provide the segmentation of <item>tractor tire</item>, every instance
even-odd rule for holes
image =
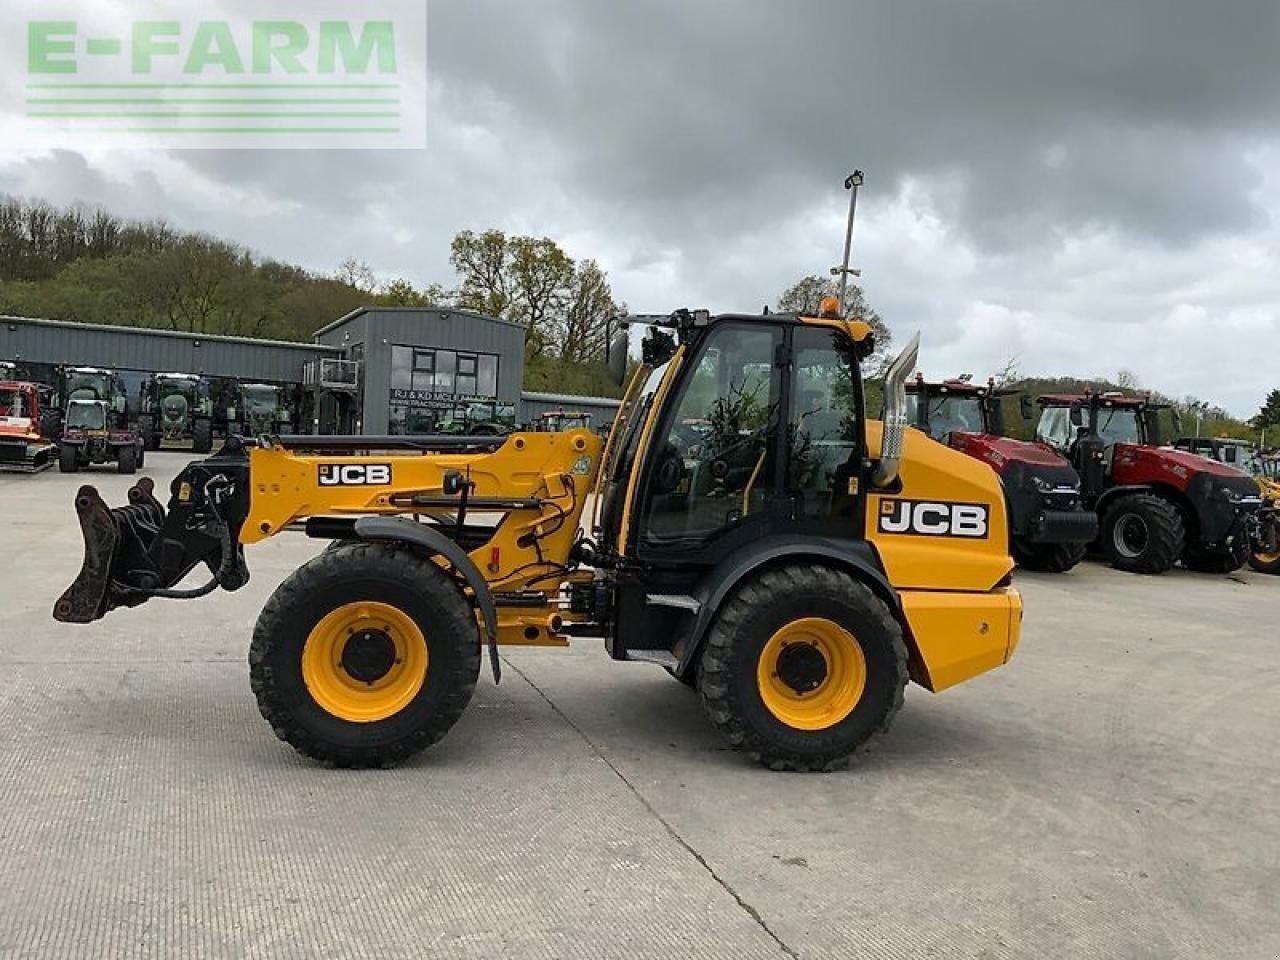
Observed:
[[[213,440],[212,423],[206,419],[199,419],[193,423],[193,453],[206,454],[212,452]]]
[[[1215,550],[1207,550],[1194,543],[1187,543],[1182,556],[1182,561],[1185,568],[1192,571],[1216,574],[1228,574],[1239,570],[1250,557],[1250,552],[1247,544],[1242,541],[1227,547]]]
[[[337,767],[383,767],[395,765],[441,739],[461,716],[473,693],[481,664],[480,634],[473,609],[455,582],[438,566],[403,549],[385,544],[355,543],[324,551],[293,573],[272,595],[258,618],[249,654],[251,684],[261,713],[278,737],[306,756]]]
[[[1256,571],[1267,574],[1280,576],[1280,551],[1269,553],[1251,549],[1248,559],[1249,566]]]
[[[117,470],[119,474],[130,475],[135,474],[138,464],[138,449],[134,446],[125,446],[118,449],[117,460]]]
[[[1068,571],[1078,564],[1085,556],[1088,545],[1081,543],[1038,544],[1022,542],[1016,539],[1011,542],[1011,554],[1019,566],[1029,571],[1059,573]]]
[[[1122,496],[1109,505],[1101,520],[1100,541],[1104,555],[1114,568],[1128,572],[1147,574],[1160,574],[1172,568],[1183,554],[1185,535],[1182,519],[1175,507],[1157,496],[1139,493]]]
[[[146,449],[145,444],[138,447],[137,458],[137,469],[143,469],[145,465],[145,459]]]
[[[885,604],[864,585],[845,573],[817,565],[799,564],[769,570],[737,588],[722,608],[707,637],[700,661],[699,692],[708,715],[730,744],[774,770],[823,771],[841,768],[874,734],[886,730],[901,705],[908,676],[907,652],[900,627]]]
[[[64,444],[59,446],[59,457],[58,464],[60,473],[76,473],[79,469],[78,450],[72,446]]]

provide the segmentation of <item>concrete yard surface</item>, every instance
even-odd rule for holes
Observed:
[[[748,958],[918,957],[1029,958],[1266,958],[1280,955],[1280,676],[1280,579],[1257,574],[1129,576],[1089,562],[1068,575],[1018,575],[1027,608],[1022,645],[1011,665],[937,696],[913,686],[892,729],[844,773],[772,774],[727,749],[703,715],[696,695],[650,664],[611,662],[597,640],[577,640],[572,650],[509,649],[498,688],[485,669],[468,713],[443,742],[397,770],[348,772],[319,768],[278,741],[257,713],[244,655],[258,610],[275,586],[319,545],[291,534],[248,549],[253,579],[243,591],[188,602],[156,601],[83,628],[54,623],[49,610],[80,564],[81,543],[71,501],[80,483],[96,483],[110,504],[122,504],[130,479],[110,472],[0,476],[0,745],[0,957]],[[188,453],[149,454],[146,471],[163,491]]]

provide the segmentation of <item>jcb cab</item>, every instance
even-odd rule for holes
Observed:
[[[914,342],[889,373],[887,423],[865,420],[859,362],[872,348],[866,324],[823,317],[710,315],[683,311],[646,319],[651,332],[606,447],[591,430],[493,437],[264,437],[243,444],[233,437],[216,456],[190,464],[174,481],[167,511],[144,480],[131,491],[129,505],[109,511],[91,486],[80,489],[76,504],[86,541],[85,567],[54,609],[58,620],[88,623],[114,607],[238,588],[249,579],[242,547],[287,531],[331,541],[326,549],[284,581],[260,615],[250,650],[250,676],[262,713],[280,736],[308,755],[340,765],[396,763],[446,734],[471,698],[486,644],[498,679],[497,644],[565,645],[575,635],[601,636],[612,658],[656,663],[698,689],[711,720],[735,744],[774,768],[825,769],[839,764],[892,719],[909,678],[936,692],[1008,661],[1018,641],[1022,603],[1013,589],[1003,494],[997,477],[985,465],[905,429],[903,384],[915,362]],[[201,563],[214,575],[204,587],[183,590],[175,585]],[[626,335],[613,346],[614,365],[626,364]],[[597,511],[584,525],[584,508],[594,491]]]

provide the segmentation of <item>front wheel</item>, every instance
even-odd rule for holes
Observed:
[[[885,730],[901,705],[907,678],[907,655],[901,629],[885,605],[867,587],[844,572],[807,564],[772,569],[739,587],[724,606],[707,639],[701,660],[699,688],[705,710],[729,742],[769,767],[781,770],[829,770],[844,766],[852,754],[878,732]]]
[[[440,567],[405,550],[382,544],[357,543],[322,552],[290,576],[274,593],[258,618],[249,655],[251,684],[261,712],[278,737],[313,759],[343,767],[392,766],[441,739],[459,718],[473,694],[480,666],[479,630],[473,610],[460,589]]]
[[[1103,552],[1112,566],[1123,571],[1147,574],[1159,574],[1171,569],[1182,555],[1185,536],[1182,519],[1175,507],[1159,497],[1149,494],[1128,494],[1120,497],[1108,506],[1101,522],[1100,541]]]
[[[1086,544],[1078,543],[1039,544],[1021,541],[1014,539],[1011,543],[1011,554],[1019,566],[1029,571],[1060,573],[1070,570],[1084,558],[1087,548]]]
[[[59,471],[63,473],[73,473],[79,471],[79,460],[77,448],[69,444],[62,444],[59,448]]]

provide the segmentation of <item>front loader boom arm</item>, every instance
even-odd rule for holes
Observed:
[[[558,579],[568,571],[570,551],[577,539],[582,511],[600,465],[600,439],[587,429],[561,433],[514,434],[504,438],[275,438],[244,446],[234,438],[215,456],[189,464],[173,481],[167,510],[154,497],[151,482],[145,478],[131,491],[129,505],[109,510],[93,487],[82,487],[75,501],[86,545],[81,573],[55,605],[54,618],[68,622],[91,622],[117,606],[134,606],[152,598],[199,596],[220,586],[234,591],[248,581],[242,548],[287,530],[301,530],[314,537],[340,539],[356,537],[355,520],[370,516],[398,516],[423,523],[462,546],[494,592],[516,592]],[[177,584],[203,562],[213,577],[204,587],[175,591]]]

